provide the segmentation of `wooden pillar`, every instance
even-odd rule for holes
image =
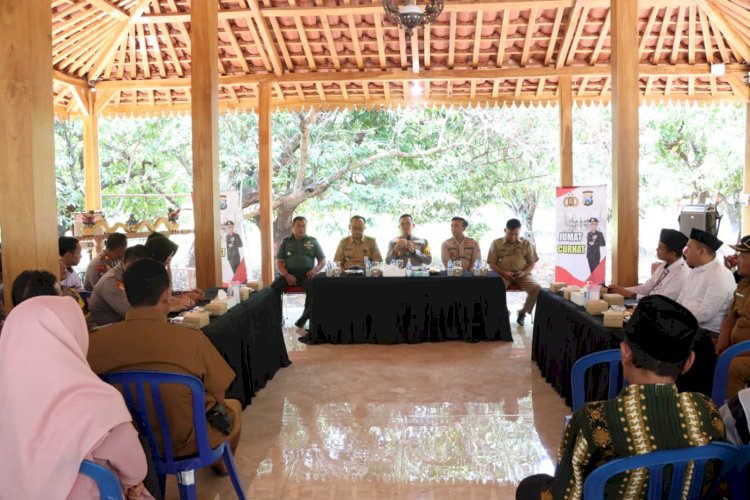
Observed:
[[[259,103],[258,107],[259,123],[259,195],[260,217],[262,278],[264,285],[268,286],[274,279],[275,273],[273,231],[272,151],[271,114],[271,83],[264,82],[259,84]]]
[[[632,285],[637,283],[638,273],[639,193],[639,101],[640,95],[638,65],[639,61],[638,18],[638,0],[624,1],[611,0],[612,28],[612,98],[613,132],[612,171],[613,184],[612,259],[612,281],[622,285]]]
[[[0,1],[0,59],[2,67],[0,74],[0,175],[0,231],[2,238],[2,257],[6,313],[11,307],[11,284],[22,270],[43,268],[58,274],[55,173],[54,160],[54,122],[52,92],[51,12],[49,1]]]
[[[743,192],[746,196],[750,196],[750,102],[746,104],[745,144],[745,157],[743,181]],[[741,235],[744,236],[750,234],[750,199],[746,199],[742,209]]]
[[[574,186],[573,165],[573,136],[572,113],[572,88],[570,75],[564,75],[559,77],[559,99],[560,125],[559,127],[560,137],[559,145],[560,149],[560,186]]]
[[[218,97],[218,2],[214,0],[194,0],[191,4],[191,22],[192,68],[191,85],[192,107],[193,173],[193,196],[195,227],[196,282],[198,287],[204,289],[221,285],[222,281],[220,261],[219,176]]]
[[[88,110],[87,115],[83,117],[84,163],[85,207],[86,210],[98,210],[102,209],[99,152],[98,117],[96,111],[96,92],[86,91],[86,103]]]

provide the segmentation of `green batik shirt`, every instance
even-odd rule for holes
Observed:
[[[653,451],[701,446],[711,442],[725,440],[724,424],[713,402],[703,394],[691,392],[678,393],[676,385],[672,384],[627,385],[615,399],[589,403],[574,414],[566,430],[558,455],[559,462],[555,474],[553,489],[542,493],[542,498],[567,499],[582,499],[584,480],[595,468],[613,459],[648,453]],[[608,482],[605,492],[605,498],[643,499],[648,485],[648,469],[639,469]],[[708,484],[710,477],[708,466],[703,484]]]
[[[292,275],[299,276],[303,275],[315,266],[315,259],[322,260],[325,256],[319,244],[315,238],[310,236],[305,236],[297,241],[292,234],[282,240],[278,248],[276,258],[284,260],[284,264],[287,269]]]

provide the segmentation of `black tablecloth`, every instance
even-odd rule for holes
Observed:
[[[590,316],[583,308],[563,299],[561,295],[542,290],[537,301],[534,323],[532,346],[532,359],[536,362],[545,378],[565,399],[568,405],[572,403],[571,374],[573,364],[581,357],[591,353],[618,347],[624,336],[624,330],[620,328],[604,328],[602,316]],[[715,362],[714,350],[709,336],[702,335],[695,346],[696,360],[692,369],[677,381],[678,388],[682,391],[697,391],[710,396]],[[587,380],[587,399],[606,399],[607,377],[607,370],[592,370]]]
[[[311,329],[311,342],[396,344],[459,339],[468,341],[495,340],[512,341],[503,282],[498,276],[476,277],[449,277],[439,276],[402,278],[384,277],[343,276],[339,278],[328,278],[323,275],[316,276],[312,281]]]
[[[282,314],[281,287],[276,282],[272,286],[250,295],[249,299],[242,302],[222,316],[212,317],[210,324],[203,328],[203,331],[231,366],[237,375],[226,393],[226,397],[238,399],[245,405],[249,404],[251,399],[281,367],[285,367],[291,364],[287,353],[282,331]]]

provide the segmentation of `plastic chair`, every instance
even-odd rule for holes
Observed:
[[[95,481],[99,490],[101,500],[122,500],[122,490],[119,480],[115,474],[107,468],[89,460],[83,460],[79,470],[80,474],[91,478]]]
[[[149,371],[130,371],[102,375],[102,379],[113,385],[120,385],[127,405],[142,434],[146,435],[150,445],[161,490],[165,494],[165,474],[176,474],[181,499],[196,499],[194,470],[214,464],[221,456],[227,468],[235,491],[239,499],[244,500],[245,496],[235,466],[231,450],[226,441],[212,449],[209,443],[205,413],[205,395],[203,383],[197,378],[190,375]],[[174,458],[172,441],[168,429],[168,424],[159,386],[163,384],[180,384],[188,387],[192,393],[194,433],[196,437],[198,448],[198,454],[193,456]],[[159,426],[154,426],[148,410],[146,391],[147,386],[150,390],[152,404]],[[157,434],[161,436],[163,447],[163,455],[159,450]]]
[[[732,346],[723,352],[718,359],[715,367],[714,374],[711,397],[717,407],[721,407],[726,401],[726,390],[730,364],[735,357],[745,352],[750,351],[750,340],[738,343]]]
[[[571,374],[572,396],[572,408],[574,412],[581,408],[585,404],[586,392],[585,374],[587,370],[597,364],[608,363],[609,367],[608,399],[612,399],[616,397],[622,387],[629,384],[620,376],[621,370],[621,354],[619,349],[612,349],[586,355],[578,359],[573,366]]]
[[[649,480],[646,498],[658,498],[679,499],[683,498],[683,483],[688,463],[692,462],[694,466],[687,496],[688,500],[702,498],[702,491],[705,465],[710,461],[714,462],[714,476],[709,492],[713,490],[720,479],[732,470],[738,453],[737,448],[727,443],[712,443],[704,446],[672,450],[658,451],[636,456],[612,460],[600,466],[590,473],[584,483],[584,499],[605,499],[605,486],[608,480],[626,471],[642,468],[648,468]],[[667,492],[667,496],[663,496],[664,466],[671,466],[671,478]]]

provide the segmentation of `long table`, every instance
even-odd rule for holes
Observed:
[[[624,330],[620,328],[607,328],[603,326],[602,317],[589,315],[584,308],[563,299],[561,295],[542,289],[537,300],[534,322],[532,345],[532,360],[536,362],[547,382],[571,405],[572,400],[571,379],[572,368],[577,359],[591,353],[618,347],[624,336]],[[695,345],[696,359],[690,371],[679,378],[677,384],[680,391],[698,391],[710,396],[715,360],[713,345],[708,336],[701,336]],[[588,399],[605,399],[607,379],[605,370],[592,370],[587,380]]]
[[[223,315],[211,319],[210,324],[201,329],[234,370],[237,375],[226,393],[227,397],[240,400],[246,406],[259,389],[263,388],[279,369],[291,365],[282,334],[282,305],[281,296],[283,288],[280,284],[275,282],[272,286],[250,295],[249,299],[238,304]]]
[[[310,343],[366,343],[389,344],[452,340],[463,340],[473,342],[484,340],[512,341],[503,282],[498,276],[476,277],[468,275],[461,277],[447,277],[444,273],[438,276],[422,277],[382,277],[344,276],[336,278],[319,275],[312,279]]]

